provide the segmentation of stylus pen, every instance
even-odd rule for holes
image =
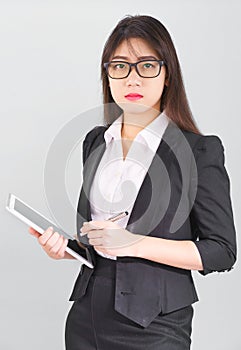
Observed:
[[[122,212],[111,217],[107,219],[107,221],[111,221],[113,222],[118,220],[128,215],[128,212],[126,211],[124,212]]]
[[[126,212],[122,212],[118,214],[116,214],[113,216],[107,219],[107,221],[111,221],[114,222],[128,215],[128,211],[124,211]],[[75,237],[78,241],[79,240],[77,235],[75,235]]]

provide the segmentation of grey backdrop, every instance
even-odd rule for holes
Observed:
[[[52,1],[16,1],[0,1],[1,45],[0,83],[1,95],[1,170],[0,174],[1,194],[0,198],[1,232],[1,333],[0,348],[6,350],[24,349],[29,350],[51,349],[58,350],[64,349],[64,322],[71,303],[67,301],[80,266],[77,261],[55,261],[47,257],[33,237],[28,234],[27,227],[8,213],[5,208],[8,193],[12,192],[50,217],[44,194],[43,176],[45,160],[54,137],[64,125],[77,115],[101,104],[100,57],[105,40],[119,19],[128,14],[149,14],[161,20],[170,31],[177,49],[192,110],[199,127],[204,134],[216,134],[222,139],[225,149],[226,167],[230,176],[232,200],[237,234],[240,227],[240,184],[241,168],[239,163],[240,153],[240,89],[241,73],[240,69],[241,47],[240,34],[241,28],[240,15],[241,1],[201,0],[181,0],[158,1],[150,0],[142,3],[138,0],[117,2],[113,1]],[[237,350],[241,348],[240,331],[240,265],[238,261],[233,272],[222,274],[212,274],[205,277],[193,272],[200,300],[195,306],[192,350],[214,349],[225,350]],[[68,167],[66,184],[72,203],[76,205],[81,181],[80,146],[71,155]],[[81,138],[85,130],[100,121],[83,119],[83,129],[79,130]],[[69,224],[74,228],[74,216]]]

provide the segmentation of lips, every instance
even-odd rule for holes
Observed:
[[[143,98],[143,95],[141,95],[137,93],[130,93],[127,95],[125,95],[125,98],[132,101],[135,100],[137,100]]]

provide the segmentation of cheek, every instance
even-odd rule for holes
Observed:
[[[154,82],[151,83],[148,87],[148,95],[149,99],[154,100],[159,100],[161,97],[163,92],[164,86],[164,81],[159,79]]]
[[[109,83],[109,86],[111,94],[114,100],[115,100],[121,97],[122,95],[122,89],[120,85],[117,81],[113,81]]]

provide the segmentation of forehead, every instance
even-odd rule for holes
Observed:
[[[144,39],[138,38],[133,38],[126,40],[126,39],[120,43],[120,44],[116,49],[113,54],[112,57],[118,56],[122,56],[128,58],[140,58],[144,56],[151,56],[158,57],[157,53],[153,47],[146,41]]]

